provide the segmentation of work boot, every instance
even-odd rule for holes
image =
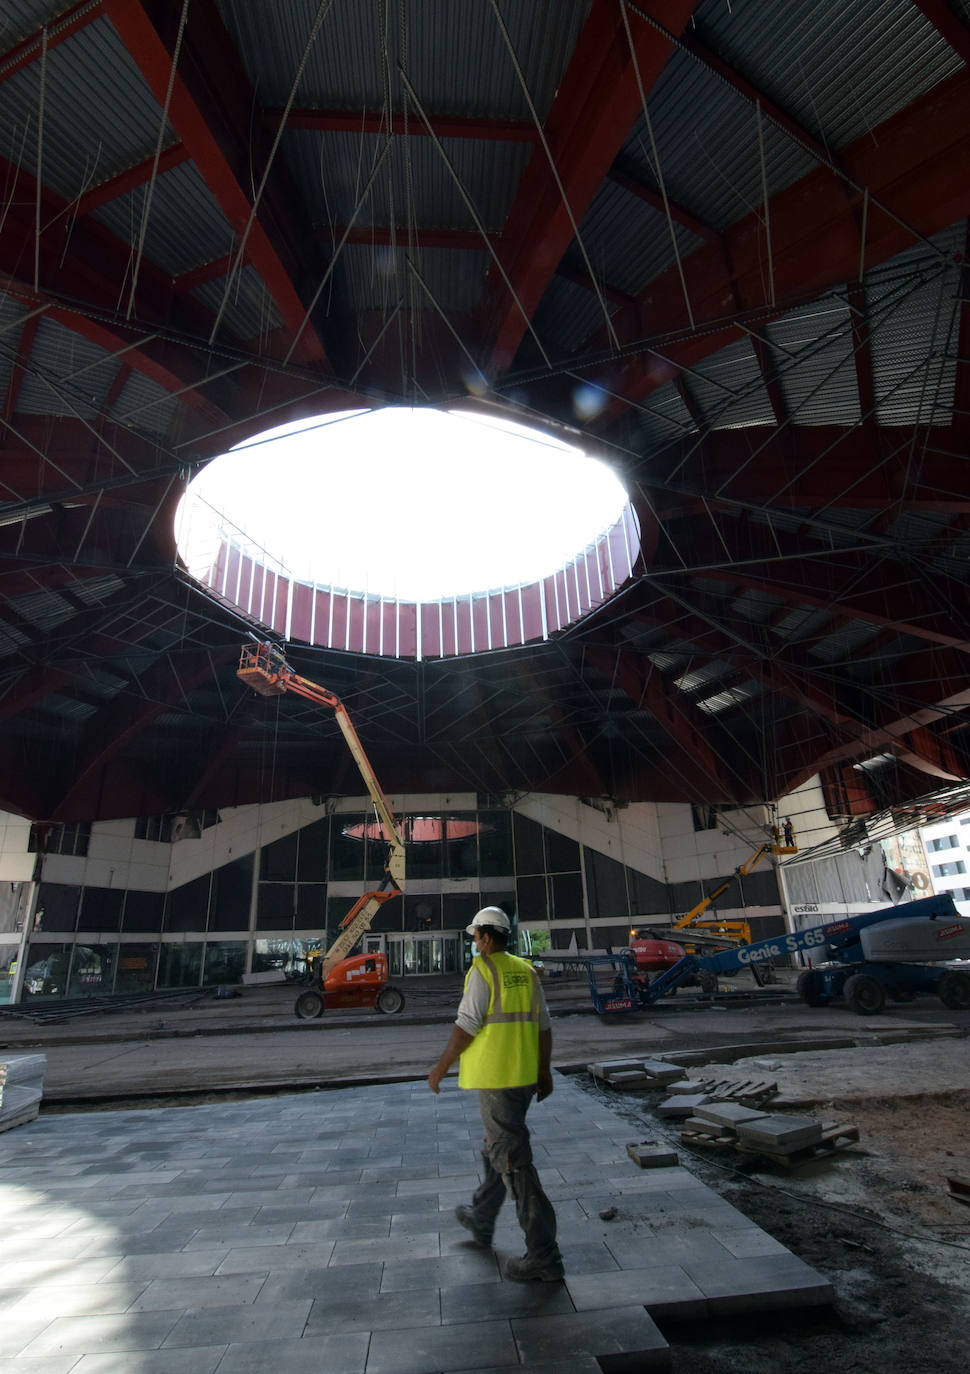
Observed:
[[[558,1282],[564,1278],[564,1268],[561,1256],[557,1255],[544,1261],[537,1261],[526,1255],[520,1258],[511,1258],[506,1263],[504,1273],[506,1278],[521,1282]]]
[[[455,1209],[455,1215],[460,1225],[471,1233],[475,1242],[482,1248],[491,1248],[493,1232],[491,1228],[479,1223],[472,1208],[466,1205],[458,1205]]]

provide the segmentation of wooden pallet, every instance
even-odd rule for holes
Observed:
[[[759,1107],[778,1094],[777,1082],[765,1079],[692,1079],[693,1091],[709,1094],[713,1102],[722,1101],[731,1101],[754,1107]]]
[[[749,1146],[738,1141],[736,1147],[738,1152],[763,1158],[788,1169],[793,1169],[844,1150],[859,1141],[858,1127],[836,1123],[822,1123],[822,1140],[788,1153],[770,1151],[762,1147]]]

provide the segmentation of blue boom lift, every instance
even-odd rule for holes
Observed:
[[[636,1011],[652,1005],[692,975],[727,973],[801,951],[811,952],[817,965],[801,972],[796,986],[800,997],[809,1006],[822,1006],[840,997],[857,1013],[870,1016],[884,1009],[887,997],[903,1003],[924,992],[935,992],[949,1009],[970,1008],[970,971],[946,966],[949,961],[970,959],[970,919],[959,916],[951,896],[945,894],[857,915],[705,956],[688,955],[650,982],[638,975],[632,951],[590,957],[586,962],[593,1005],[600,1014]],[[606,965],[614,971],[608,991],[597,985],[597,971],[608,972]]]

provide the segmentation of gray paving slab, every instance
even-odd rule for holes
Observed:
[[[85,1355],[72,1365],[70,1374],[213,1374],[226,1354],[226,1347],[221,1345],[213,1347],[166,1350],[139,1351],[136,1360],[130,1352]],[[26,1363],[20,1374],[33,1374],[33,1366]]]
[[[670,1348],[656,1325],[640,1304],[565,1315],[512,1319],[512,1328],[518,1348],[521,1363],[528,1365],[534,1362],[570,1358],[578,1354],[595,1356],[605,1374],[632,1374],[647,1370],[667,1370],[670,1366]]]
[[[468,1324],[410,1329],[396,1332],[376,1332],[372,1335],[367,1364],[367,1374],[428,1374],[433,1371],[449,1374],[454,1371],[488,1368],[497,1361],[512,1366],[519,1364],[516,1344],[508,1321],[480,1321]]]
[[[558,1209],[566,1284],[519,1286],[501,1278],[500,1261],[524,1248],[512,1208],[502,1209],[492,1251],[477,1249],[452,1216],[476,1185],[480,1127],[476,1100],[448,1082],[437,1099],[420,1083],[191,1108],[39,1117],[21,1137],[9,1132],[0,1155],[0,1198],[7,1242],[0,1260],[0,1365],[43,1374],[79,1369],[84,1373],[190,1374],[346,1370],[348,1374],[409,1374],[529,1366],[585,1371],[596,1357],[605,1371],[663,1366],[666,1355],[646,1312],[695,1316],[828,1301],[828,1283],[681,1167],[640,1171],[626,1155],[631,1123],[566,1079],[531,1116],[538,1166]],[[616,1221],[603,1222],[598,1212],[615,1205]]]

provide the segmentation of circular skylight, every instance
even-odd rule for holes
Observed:
[[[217,541],[229,538],[263,563],[292,578],[373,598],[422,603],[537,582],[558,570],[617,524],[627,506],[627,495],[613,471],[576,447],[550,435],[501,418],[468,411],[392,408],[334,414],[269,431],[216,458],[194,479],[182,503],[176,528],[179,551],[191,572],[209,567]]]

